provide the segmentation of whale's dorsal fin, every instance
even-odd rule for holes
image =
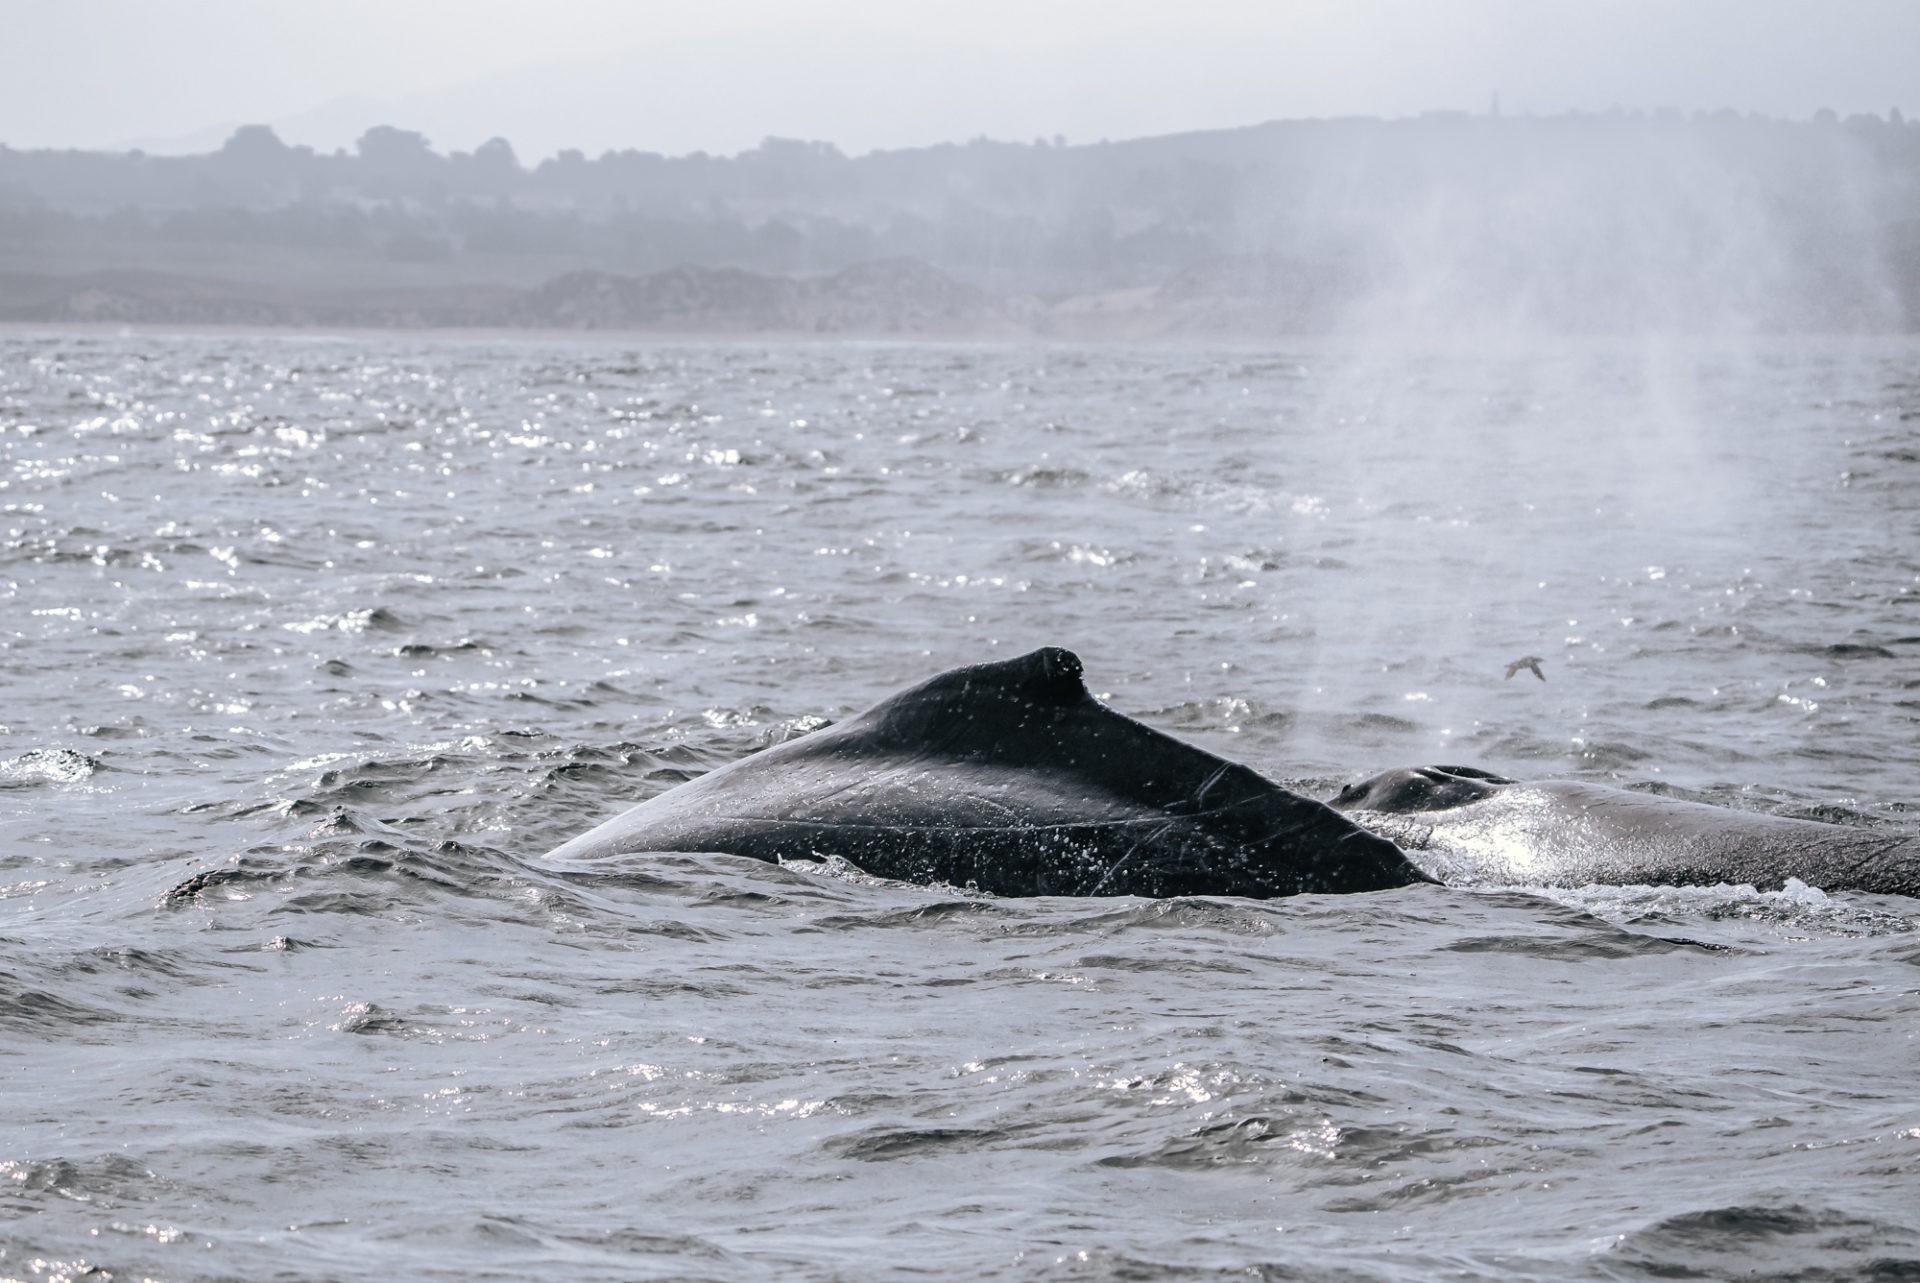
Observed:
[[[1055,725],[1077,713],[1104,713],[1106,709],[1093,700],[1083,683],[1081,660],[1071,651],[1057,647],[1044,647],[1013,659],[969,666],[942,673],[877,704],[845,726],[848,734],[867,736],[889,744],[914,743],[955,747],[958,741],[979,739],[982,747],[1005,747],[1004,738]]]

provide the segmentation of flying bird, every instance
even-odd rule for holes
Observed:
[[[1524,669],[1531,671],[1534,676],[1543,682],[1546,680],[1541,668],[1542,658],[1537,656],[1526,656],[1513,661],[1506,666],[1505,677],[1510,680],[1520,671]]]

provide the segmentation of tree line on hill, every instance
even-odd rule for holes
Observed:
[[[975,142],[847,156],[828,144],[772,138],[736,156],[569,152],[526,166],[503,139],[442,155],[421,134],[385,126],[369,130],[350,153],[285,145],[267,126],[243,126],[216,153],[178,157],[0,148],[0,317],[72,315],[77,290],[135,319],[160,278],[198,281],[201,296],[254,297],[270,321],[270,299],[372,290],[465,291],[460,323],[526,323],[540,292],[580,294],[554,314],[645,325],[658,308],[614,308],[607,299],[659,299],[665,286],[618,285],[694,270],[717,295],[746,288],[713,273],[818,283],[873,263],[913,264],[869,274],[860,290],[909,290],[903,313],[925,319],[931,298],[995,326],[1117,326],[1119,330],[1311,331],[1385,322],[1514,324],[1584,332],[1637,328],[1892,331],[1920,329],[1920,126],[1890,115],[1786,121],[1732,114],[1614,113],[1537,118],[1436,114],[1408,120],[1312,119],[1107,144]],[[824,295],[768,286],[758,296],[788,300],[767,328],[792,328],[794,299]],[[873,309],[823,305],[801,317],[830,329]]]

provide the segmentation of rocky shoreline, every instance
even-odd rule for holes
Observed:
[[[685,336],[1111,340],[1249,340],[1399,329],[1441,334],[1464,332],[1458,327],[1434,327],[1435,316],[1399,316],[1381,302],[1395,297],[1363,269],[1268,256],[1220,259],[1154,284],[1067,295],[997,293],[962,282],[914,258],[869,261],[821,276],[780,276],[731,267],[680,266],[640,276],[588,269],[567,271],[531,288],[493,282],[328,286],[138,269],[108,269],[60,274],[0,270],[0,325],[109,325],[298,329],[607,332]],[[1578,326],[1553,317],[1526,317],[1523,332],[1604,335],[1655,329],[1673,333],[1727,332],[1715,311],[1643,313],[1630,310],[1590,315]],[[1752,316],[1734,331],[1748,335],[1893,333],[1850,316],[1802,318],[1790,309],[1777,316]]]
[[[1001,297],[967,286],[916,260],[867,262],[821,277],[777,277],[734,268],[680,267],[637,277],[589,270],[568,272],[530,290],[493,284],[324,289],[147,271],[99,271],[70,275],[0,273],[0,322],[191,325],[306,328],[607,330],[673,333],[1010,337],[1046,331],[1047,304],[1028,297]]]

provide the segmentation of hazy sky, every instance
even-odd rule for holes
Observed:
[[[1804,118],[1816,109],[1920,113],[1920,0],[987,0],[947,3],[906,0],[701,0],[700,4],[564,0],[0,0],[0,141],[15,147],[143,145],[153,150],[207,150],[239,123],[272,123],[288,141],[343,147],[374,122],[423,130],[442,151],[505,135],[528,160],[561,148],[737,152],[769,134],[830,140],[850,152],[970,138],[1116,138],[1325,114],[1409,115],[1432,109],[1486,110],[1496,91],[1507,113],[1634,107],[1723,108]]]

